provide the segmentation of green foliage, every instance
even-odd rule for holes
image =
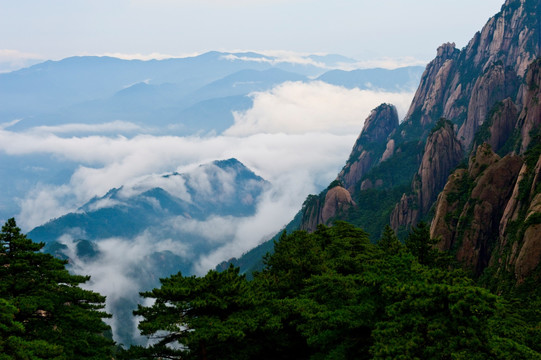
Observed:
[[[344,222],[338,222],[332,227],[321,226],[312,234],[300,231],[282,235],[275,245],[275,252],[266,258],[264,269],[249,282],[232,267],[221,273],[211,271],[204,277],[184,277],[180,273],[162,281],[162,287],[142,295],[156,300],[154,305],[140,308],[134,313],[143,317],[140,327],[142,332],[158,342],[147,348],[131,348],[129,358],[236,359],[472,359],[540,358],[536,343],[541,333],[540,329],[531,326],[520,328],[526,324],[523,315],[499,296],[479,287],[461,270],[453,270],[433,248],[426,224],[419,224],[408,237],[407,247],[402,246],[388,226],[377,245],[372,244],[364,231]],[[178,344],[175,348],[166,344]]]
[[[431,135],[438,131],[439,130],[447,126],[450,126],[452,129],[454,125],[453,124],[450,120],[444,118],[440,118],[434,127],[431,129],[430,134]]]
[[[386,254],[395,255],[401,250],[402,246],[400,242],[393,229],[387,224],[384,229],[383,233],[380,239],[377,244]]]
[[[430,229],[427,223],[421,221],[416,227],[412,227],[411,231],[405,241],[405,244],[409,251],[416,257],[420,264],[424,265],[433,266],[438,262],[440,253],[435,247],[437,240],[430,237]]]
[[[255,296],[254,283],[246,281],[245,276],[239,274],[239,269],[231,266],[223,272],[211,271],[201,278],[195,276],[185,277],[180,273],[161,280],[161,288],[142,293],[142,297],[157,299],[153,305],[147,307],[139,305],[134,314],[144,317],[139,326],[142,334],[150,337],[155,343],[147,348],[132,347],[125,356],[130,359],[141,358],[176,358],[189,359],[194,358],[225,359],[251,359],[260,346],[259,341],[266,327],[272,327],[272,322],[266,321],[272,314],[266,311],[257,311],[261,301]]]
[[[389,304],[386,308],[384,318],[377,324],[373,334],[375,343],[372,349],[375,359],[484,359],[491,358],[492,348],[490,341],[493,335],[488,321],[493,318],[499,304],[498,297],[476,286],[461,273],[420,267],[410,269],[414,271],[409,281],[384,288],[383,296]]]
[[[383,181],[383,186],[387,188],[405,185],[410,185],[411,179],[418,169],[421,161],[424,144],[415,139],[414,141],[406,142],[397,147],[394,155],[386,161],[381,162],[370,170],[365,177],[365,179],[369,179],[374,183],[378,180]]]
[[[113,343],[102,335],[109,327],[101,320],[109,315],[101,311],[104,306],[105,297],[91,291],[82,289],[78,286],[87,281],[90,277],[71,275],[65,268],[66,262],[55,258],[51,255],[39,252],[44,244],[34,243],[23,234],[17,226],[14,219],[9,219],[3,227],[0,236],[0,305],[3,309],[0,344],[8,354],[12,351],[14,359],[102,359],[111,355]]]
[[[355,194],[355,201],[359,206],[354,207],[344,216],[345,220],[357,226],[362,228],[369,233],[372,241],[375,242],[380,238],[382,230],[388,222],[391,214],[398,201],[399,203],[401,196],[411,188],[409,184],[389,189],[371,189],[360,191]]]
[[[333,181],[332,181],[327,188],[327,190],[329,190],[333,188],[338,186],[343,187],[343,183],[339,180],[337,179]]]

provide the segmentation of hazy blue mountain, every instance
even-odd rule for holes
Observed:
[[[166,83],[158,85],[142,82],[135,84],[116,93],[112,97],[86,102],[62,109],[57,114],[51,114],[43,118],[50,123],[68,123],[74,120],[91,123],[100,118],[101,122],[119,120],[135,122],[143,126],[148,125],[165,129],[170,135],[172,131],[176,134],[182,135],[213,131],[220,132],[231,126],[233,122],[232,111],[247,110],[253,103],[246,96],[255,91],[263,91],[268,90],[277,85],[287,81],[304,81],[307,77],[277,69],[270,69],[261,71],[248,69],[239,71],[212,82],[188,94],[178,84]]]
[[[409,90],[412,84],[418,84],[417,68],[386,70],[330,71],[321,75],[327,69],[347,64],[351,65],[356,61],[339,55],[314,55],[305,57],[303,64],[274,57],[251,52],[241,53],[211,52],[189,58],[145,61],[135,60],[130,61],[107,57],[72,57],[57,61],[48,61],[10,73],[0,74],[0,124],[20,120],[6,128],[10,131],[24,131],[36,126],[53,126],[73,123],[100,124],[113,121],[131,122],[139,126],[104,134],[130,137],[142,133],[175,135],[220,134],[234,123],[233,111],[247,111],[253,104],[250,94],[256,91],[267,91],[286,81],[306,81],[320,75],[319,80],[344,87],[374,88],[390,90]],[[0,179],[0,218],[6,219],[20,213],[20,200],[25,198],[28,192],[38,184],[58,184],[67,183],[77,164],[70,164],[55,156],[39,155],[39,162],[30,156],[18,156],[1,154]]]
[[[403,91],[415,91],[418,86],[425,67],[421,66],[411,66],[391,70],[379,68],[371,69],[351,70],[353,71],[333,70],[329,71],[318,77],[317,79],[333,85],[343,86],[347,88],[354,88],[379,90],[383,90],[392,92]]]
[[[192,134],[200,132],[214,131],[219,134],[234,124],[234,120],[233,111],[245,111],[251,108],[253,104],[252,98],[246,95],[233,96],[223,97],[206,100],[201,101],[185,109],[178,115],[182,122],[179,126],[178,130],[173,130],[177,133],[181,133]]]
[[[384,89],[393,91],[414,88],[417,84],[423,69],[415,67],[394,70],[372,69],[347,72],[335,70],[322,74],[327,70],[346,64],[354,64],[354,60],[338,55],[314,55],[306,57],[304,64],[255,53],[231,53],[209,52],[195,57],[144,61],[91,56],[67,58],[59,61],[48,61],[13,72],[0,74],[0,122],[9,122],[15,119],[23,119],[10,129],[19,130],[39,125],[50,125],[76,122],[99,123],[112,120],[121,120],[162,125],[182,123],[181,112],[200,102],[215,98],[246,95],[254,91],[263,91],[285,81],[301,81],[319,76],[320,80],[339,86]],[[203,127],[205,118],[201,115],[198,120]]]
[[[27,234],[35,241],[49,243],[55,241],[64,234],[78,234],[86,239],[95,241],[111,237],[133,237],[147,229],[152,228],[162,234],[167,227],[162,225],[173,218],[177,221],[192,219],[203,221],[211,216],[221,216],[244,217],[253,215],[259,197],[267,186],[266,181],[256,175],[236,159],[230,159],[203,165],[187,174],[172,173],[144,179],[134,185],[112,189],[104,196],[92,199],[76,212],[67,214],[35,228]]]
[[[265,70],[273,67],[290,69],[284,64],[256,61],[243,61],[239,59],[246,54],[234,54],[215,52],[210,52],[195,57],[145,61],[135,60],[125,60],[108,57],[72,57],[57,61],[48,61],[13,72],[0,74],[0,116],[2,120],[8,119],[34,116],[41,113],[51,112],[77,103],[110,97],[123,89],[142,82],[153,84],[173,83],[177,85],[176,93],[181,95],[190,93],[203,86],[235,72],[248,69],[257,70]],[[310,65],[294,66],[308,75],[320,74],[323,70]]]
[[[194,102],[216,98],[248,94],[255,91],[264,91],[284,82],[289,81],[306,81],[307,77],[294,73],[274,68],[262,71],[248,69],[239,71],[204,86],[188,96],[187,99]]]
[[[253,215],[264,191],[270,184],[235,159],[229,159],[205,164],[184,173],[171,173],[143,178],[129,185],[110,190],[106,195],[92,199],[77,211],[53,220],[29,232],[27,236],[35,241],[47,242],[44,250],[62,259],[69,259],[69,268],[76,273],[92,274],[91,282],[106,294],[109,308],[114,315],[113,328],[116,340],[124,344],[137,343],[134,320],[131,314],[139,300],[138,293],[156,287],[159,279],[180,271],[184,274],[193,273],[195,264],[204,256],[231,242],[234,235],[228,230],[229,224],[246,219]]]

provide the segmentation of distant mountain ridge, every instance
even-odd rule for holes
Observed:
[[[173,219],[177,222],[191,219],[203,221],[212,216],[244,217],[253,215],[259,198],[268,186],[266,181],[252,172],[236,159],[230,159],[205,164],[187,173],[173,173],[145,178],[132,185],[112,189],[101,197],[92,199],[81,207],[77,212],[67,214],[35,228],[27,234],[34,240],[48,243],[56,241],[64,234],[76,234],[84,239],[95,241],[111,237],[133,237],[150,228],[162,234],[168,232],[164,224]],[[172,237],[178,234],[167,234]]]
[[[320,75],[344,64],[349,67],[355,65],[355,61],[338,55],[323,55],[305,56],[300,59],[249,53],[209,52],[201,55],[185,58],[146,61],[90,56],[68,58],[57,61],[47,61],[13,72],[0,74],[0,129],[12,133],[21,133],[35,130],[48,133],[53,132],[55,136],[122,136],[130,138],[143,134],[155,136],[218,136],[235,124],[235,113],[241,114],[252,109],[256,92],[269,92],[282,84],[315,82]],[[79,164],[54,156],[40,156],[40,161],[36,161],[36,154],[14,156],[3,151],[0,155],[0,186],[0,197],[5,199],[0,205],[0,218],[6,219],[21,211],[21,203],[33,188],[46,184],[67,183]],[[360,81],[348,81],[347,86],[382,91],[408,91],[404,78],[394,76],[399,71],[417,74],[411,81],[419,81],[422,68],[407,68],[396,70],[379,70],[378,82],[371,78],[371,85],[367,87],[366,80],[373,71],[369,69],[356,71]],[[330,73],[327,81],[339,86],[349,72],[340,72],[338,77]]]
[[[217,127],[222,130],[232,123],[231,111],[246,110],[248,102],[242,98],[255,91],[265,91],[280,83],[287,81],[307,81],[310,77],[341,86],[392,91],[411,90],[420,77],[422,67],[412,67],[394,70],[357,70],[353,73],[358,80],[345,76],[350,72],[324,73],[343,64],[353,64],[354,60],[336,55],[306,57],[305,61],[301,62],[253,53],[233,53],[209,52],[195,57],[144,61],[91,56],[67,58],[59,61],[48,61],[13,72],[0,74],[0,121],[6,123],[16,119],[23,119],[10,129],[18,130],[40,125],[51,125],[74,122],[92,123],[119,120],[143,124],[151,122],[157,126],[183,125],[188,108],[192,109],[187,122],[199,122],[204,131],[215,129],[211,125],[216,126],[220,117],[224,123]],[[228,107],[211,116],[210,125],[204,124],[209,112],[194,113],[200,103],[219,100],[223,105],[227,101]],[[199,131],[191,126],[177,126],[180,135],[190,134]]]
[[[32,230],[27,234],[34,242],[46,242],[45,251],[69,261],[69,270],[76,273],[92,273],[92,280],[89,285],[96,286],[106,292],[108,310],[114,314],[113,322],[116,340],[124,344],[136,343],[139,337],[132,315],[139,300],[139,292],[158,286],[159,279],[180,271],[184,274],[193,274],[201,259],[233,241],[235,234],[234,223],[240,223],[255,215],[259,203],[270,184],[235,159],[231,158],[206,164],[182,173],[177,172],[145,177],[119,188],[111,189],[106,195],[92,199],[75,212],[64,215]]]

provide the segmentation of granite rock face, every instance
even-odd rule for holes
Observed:
[[[427,139],[420,167],[415,178],[412,183],[412,193],[409,195],[404,194],[401,200],[393,212],[390,219],[391,227],[396,230],[402,226],[410,227],[417,224],[421,217],[428,212],[447,182],[448,176],[458,164],[463,156],[463,151],[460,143],[457,139],[454,130],[453,123],[442,119],[439,124],[439,128],[431,133]]]
[[[460,143],[457,139],[454,131],[453,126],[450,122],[444,122],[444,126],[431,134],[427,140],[423,157],[418,173],[421,183],[420,194],[420,207],[421,213],[426,214],[447,182],[447,178],[463,157],[463,151]]]
[[[541,55],[541,40],[539,23],[541,16],[541,6],[539,0],[510,0],[505,3],[500,12],[489,20],[480,32],[476,34],[464,49],[458,51],[452,43],[443,44],[438,50],[436,57],[427,67],[409,110],[405,118],[405,123],[409,125],[402,131],[405,138],[419,132],[419,125],[426,135],[435,122],[441,117],[451,120],[460,127],[458,136],[466,150],[470,148],[477,129],[485,122],[495,104],[509,97],[521,108],[522,102],[521,79],[526,75],[529,64]]]
[[[393,105],[383,104],[373,110],[365,121],[363,129],[352,149],[350,157],[346,164],[336,179],[341,181],[345,188],[353,194],[356,190],[357,184],[370,169],[382,156],[386,148],[386,142],[388,137],[398,128],[399,122],[397,111]]]
[[[492,148],[497,153],[507,142],[515,129],[518,118],[518,109],[514,102],[509,97],[497,105],[493,110],[492,116],[489,120],[490,124],[488,128],[489,135],[486,141]]]
[[[490,111],[498,102],[515,95],[518,89],[518,79],[514,71],[505,68],[499,64],[490,67],[482,76],[478,78],[473,87],[468,107],[467,116],[466,120],[458,132],[458,136],[465,147],[469,147],[479,127],[484,123],[488,116]]]
[[[468,169],[458,169],[450,178],[438,199],[435,216],[431,225],[431,236],[440,238],[438,246],[441,250],[453,251],[460,262],[467,268],[479,275],[489,266],[493,266],[500,272],[505,271],[514,273],[517,281],[521,282],[537,268],[541,261],[541,158],[538,154],[529,155],[525,163],[523,155],[510,154],[501,158],[493,152],[488,144],[482,144],[470,158]],[[532,158],[538,161],[532,167]]]
[[[538,90],[541,85],[541,60],[537,60],[529,67],[525,78],[523,91],[524,105],[518,121],[518,125],[521,130],[521,138],[522,142],[521,147],[521,152],[525,152],[532,140],[531,136],[531,132],[541,127],[541,91]]]
[[[437,48],[437,57],[428,64],[425,71],[422,76],[420,84],[405,119],[409,121],[418,116],[420,124],[424,126],[433,122],[434,118],[439,116],[441,105],[448,96],[447,91],[447,84],[451,72],[455,70],[455,65],[460,51],[455,48],[455,43],[447,43]]]

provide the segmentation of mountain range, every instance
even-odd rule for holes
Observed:
[[[210,136],[222,133],[234,124],[234,113],[241,113],[251,109],[254,103],[253,93],[269,91],[281,84],[322,82],[350,88],[413,92],[422,74],[422,67],[409,67],[392,70],[368,69],[349,71],[338,70],[341,66],[354,67],[354,60],[337,55],[307,56],[302,63],[254,53],[234,53],[210,52],[193,57],[174,59],[145,61],[89,56],[68,58],[57,61],[47,61],[13,72],[0,74],[0,129],[15,133],[39,131],[69,136],[97,135],[134,137],[143,134],[158,136]],[[59,185],[67,183],[81,163],[58,156],[43,154],[12,154],[7,150],[0,153],[0,219],[6,219],[21,212],[21,203],[32,189],[44,184]],[[356,80],[346,79],[350,72]]]
[[[385,225],[389,224],[402,240],[420,222],[430,223],[430,236],[437,240],[437,248],[447,252],[482,284],[500,291],[526,284],[535,284],[525,290],[535,293],[540,276],[541,248],[541,105],[541,0],[508,0],[462,50],[448,42],[437,49],[436,56],[424,69],[411,105],[404,119],[400,121],[396,106],[382,103],[369,114],[344,166],[327,188],[318,194],[309,195],[294,219],[284,229],[287,233],[296,230],[316,231],[320,224],[331,225],[337,220],[345,220],[366,230],[374,243],[380,238]],[[125,73],[116,68],[122,61],[114,59],[77,58],[41,64],[6,76],[0,92],[12,96],[1,103],[2,116],[26,118],[12,126],[22,128],[39,119],[62,119],[53,115],[60,110],[70,118],[76,114],[90,114],[88,120],[95,118],[90,109],[117,117],[122,111],[129,119],[160,113],[158,127],[167,128],[171,119],[181,113],[187,120],[179,131],[223,131],[225,113],[251,106],[247,94],[267,89],[285,81],[306,81],[311,78],[345,87],[394,90],[409,88],[415,80],[416,69],[357,71],[346,72],[335,69],[322,74],[320,67],[277,63],[253,53],[239,54],[208,53],[195,58],[166,62],[170,72],[159,73],[141,69],[158,63],[130,62]],[[268,184],[235,159],[210,163],[188,173],[170,173],[138,180],[93,199],[74,212],[52,220],[28,233],[31,239],[47,242],[48,251],[71,259],[73,269],[90,269],[105,255],[105,249],[120,245],[116,238],[130,237],[140,241],[175,238],[181,246],[177,253],[162,247],[163,242],[155,241],[157,250],[145,254],[142,280],[137,289],[154,284],[158,277],[178,269],[189,273],[197,258],[227,241],[227,237],[205,237],[206,221],[224,218],[228,221],[212,223],[219,233],[227,222],[252,216]],[[89,87],[86,92],[78,92],[68,86],[70,75],[53,75],[55,66],[104,61],[117,72],[109,89]],[[264,254],[272,251],[278,234],[242,256],[220,264],[219,270],[232,263],[248,273],[261,267]],[[14,90],[19,86],[31,84],[27,77],[35,82],[36,107],[23,109],[25,95]],[[117,299],[116,315],[122,319],[137,300]],[[65,82],[62,90],[47,88],[54,76]],[[175,66],[185,66],[184,78],[173,76]],[[129,341],[134,329],[116,335]],[[208,72],[204,66],[217,63],[221,65]],[[201,114],[205,112],[206,125],[199,125]],[[128,278],[139,276],[134,265]],[[394,82],[385,79],[386,73],[400,81]],[[72,97],[61,95],[68,88]],[[251,64],[241,69],[238,62]],[[194,70],[201,60],[202,67]]]
[[[294,229],[315,230],[319,224],[331,225],[335,220],[346,220],[369,231],[373,242],[378,240],[385,224],[390,224],[402,240],[412,227],[422,221],[430,223],[430,236],[438,240],[438,248],[451,254],[470,272],[498,290],[524,283],[538,282],[541,257],[541,109],[539,105],[541,82],[540,72],[541,40],[541,0],[507,0],[500,10],[472,39],[464,49],[458,49],[450,42],[438,48],[436,58],[426,67],[408,113],[400,124],[394,105],[383,104],[371,112],[344,168],[327,189],[317,195],[310,195],[294,221],[289,225]],[[272,251],[272,240],[233,261],[248,273],[262,264],[254,255]]]
[[[110,190],[106,195],[92,199],[75,212],[64,215],[32,230],[27,235],[35,241],[47,243],[44,250],[62,259],[69,259],[71,271],[79,273],[91,273],[94,286],[103,286],[109,298],[108,310],[115,314],[115,337],[124,344],[133,343],[137,338],[131,313],[138,301],[138,292],[157,286],[158,279],[180,271],[193,274],[202,258],[228,245],[235,233],[235,225],[251,219],[270,184],[255,174],[236,159],[228,159],[205,164],[184,173],[169,173],[144,177],[128,185]]]
[[[202,131],[223,130],[233,123],[231,111],[248,109],[251,103],[248,95],[256,91],[265,91],[282,82],[317,80],[341,86],[392,91],[413,91],[422,72],[422,67],[407,67],[393,70],[371,69],[348,71],[332,70],[347,65],[352,66],[354,60],[335,55],[308,57],[306,62],[301,64],[255,53],[231,53],[209,52],[198,56],[186,58],[144,61],[91,56],[67,58],[59,61],[48,61],[13,72],[0,74],[0,122],[8,123],[16,119],[18,123],[11,126],[14,130],[27,129],[33,126],[55,125],[69,123],[92,123],[119,120],[132,122],[159,130],[165,128],[168,134],[186,135]]]

